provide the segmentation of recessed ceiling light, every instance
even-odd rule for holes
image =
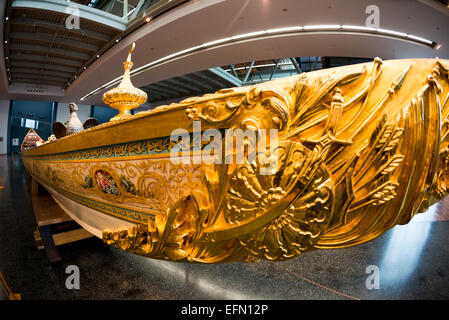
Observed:
[[[345,30],[352,30],[369,31],[376,31],[376,29],[371,27],[362,26],[348,25],[342,25],[341,28]]]
[[[303,27],[301,26],[293,26],[291,27],[278,28],[272,29],[267,30],[267,33],[277,33],[293,31],[298,31],[303,30]]]
[[[147,23],[151,21],[151,17],[147,17],[145,21],[147,22]]]
[[[97,55],[97,59],[98,58],[101,56]]]
[[[407,34],[406,34],[402,32],[394,31],[395,30],[384,29],[378,28],[377,30],[378,32],[390,34],[395,35],[401,37],[407,37]]]
[[[266,31],[265,30],[253,32],[242,34],[236,35],[231,37],[232,40],[235,40],[244,38],[248,38],[262,35],[266,33]]]

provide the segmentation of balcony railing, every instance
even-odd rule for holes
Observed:
[[[138,20],[149,17],[151,18],[164,12],[167,11],[185,1],[175,0],[89,0],[91,1],[86,5],[106,12],[122,18],[128,25],[131,25]]]

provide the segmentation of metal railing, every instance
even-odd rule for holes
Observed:
[[[104,11],[122,18],[124,22],[132,24],[134,21],[144,17],[152,17],[156,14],[160,14],[185,1],[173,0],[107,0],[103,1],[99,0],[92,0],[86,5]]]

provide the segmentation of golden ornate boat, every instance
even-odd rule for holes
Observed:
[[[120,110],[120,114],[109,122],[32,148],[24,148],[22,154],[25,169],[47,189],[66,212],[83,227],[110,245],[144,256],[175,261],[212,263],[233,261],[284,260],[311,250],[353,246],[374,239],[393,226],[406,223],[417,213],[444,197],[448,193],[449,137],[449,60],[419,59],[383,61],[377,57],[373,62],[311,72],[247,87],[226,89],[131,116],[128,110],[144,102],[146,98],[130,84],[129,73],[132,63],[129,55],[125,68],[125,75],[121,86],[103,97],[105,101]],[[244,147],[243,161],[202,162],[201,154],[214,142],[230,142],[231,148],[208,148],[214,159],[236,154],[238,148]],[[251,134],[268,139],[268,146],[253,158]],[[237,138],[226,133],[230,129],[240,129],[247,134],[244,139],[233,143]],[[276,129],[277,135],[269,137],[263,132]],[[188,132],[177,139],[173,139],[173,132]],[[276,166],[267,168],[268,159],[275,160]],[[222,136],[208,134],[219,131]],[[173,161],[176,154],[182,161]]]

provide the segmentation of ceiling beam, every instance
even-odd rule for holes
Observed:
[[[272,80],[272,78],[276,71],[278,67],[280,59],[279,61],[278,59],[275,63],[275,65],[270,75],[269,80]],[[261,80],[263,80],[262,78],[261,76]],[[260,71],[259,74],[260,76]]]
[[[11,32],[9,35],[10,40],[12,43],[15,39],[22,40],[20,39],[27,40],[32,40],[37,41],[35,40],[43,41],[51,43],[56,42],[60,44],[77,48],[83,50],[91,51],[96,52],[100,49],[100,47],[92,44],[81,41],[71,40],[56,36],[52,35],[45,34],[37,32],[33,33],[17,32]]]
[[[87,37],[99,41],[107,42],[111,41],[111,38],[105,34],[83,28],[84,29],[66,29],[64,24],[62,25],[55,23],[40,20],[25,18],[13,18],[10,23],[14,25],[26,25],[36,27],[46,28],[54,30],[58,30],[62,28],[65,30],[83,37]]]
[[[48,75],[63,78],[71,78],[74,74],[70,72],[56,71],[42,68],[34,68],[30,67],[26,68],[18,67],[14,67],[13,72],[39,74],[44,73]]]
[[[53,83],[63,86],[67,83],[63,81],[49,79],[32,77],[28,76],[14,76],[16,77],[11,77],[12,81],[18,81],[18,79],[22,80],[26,80],[33,81],[36,83]]]
[[[242,82],[239,78],[234,76],[230,74],[220,67],[216,67],[216,68],[207,69],[210,70],[208,71],[220,77],[226,81],[231,85],[234,86],[238,86],[238,87],[242,86]]]
[[[148,93],[148,101],[155,102],[155,101],[166,100],[167,98],[157,93],[154,92],[156,91],[152,91],[152,94]]]
[[[149,86],[151,87],[162,90],[166,92],[171,96],[178,94],[187,94],[190,92],[184,89],[159,82],[156,83],[153,83]]]
[[[314,56],[314,60],[311,68],[311,71],[314,71],[316,69],[317,59],[318,61],[318,56]]]
[[[215,91],[215,87],[214,87],[209,84],[205,83],[205,82],[198,79],[194,79],[187,75],[183,75],[183,76],[176,77],[182,79],[186,82],[194,84],[199,86],[209,91]]]
[[[231,64],[230,67],[233,74],[237,79],[238,77],[238,76],[235,70],[235,68],[233,64]]]
[[[151,84],[157,86],[173,91],[176,91],[182,94],[190,94],[191,92],[191,91],[187,89],[177,85],[171,85],[168,83],[163,82],[165,81],[162,81],[158,82]]]
[[[147,87],[144,87],[150,96],[152,91],[156,92],[158,95],[165,99],[168,98],[170,98],[172,95],[172,93],[166,91],[161,89],[150,86],[145,86]]]
[[[24,77],[15,77],[17,78],[12,78],[12,82],[21,82],[25,83],[42,84],[46,84],[60,86],[62,87],[66,84],[62,82],[53,81],[49,81],[40,79],[32,79]]]
[[[296,58],[290,58],[290,60],[292,63],[294,67],[298,74],[302,73],[302,70],[301,70],[297,61]]]
[[[142,7],[145,2],[145,0],[140,0],[136,7],[135,7],[134,11],[129,19],[129,21],[133,20],[139,13]]]
[[[202,72],[197,72],[190,75],[198,77],[204,80],[210,84],[214,84],[214,89],[212,90],[216,90],[218,88],[222,89],[227,87],[226,83],[220,82],[222,81],[217,80],[212,77],[208,75],[206,75],[204,71],[200,71]]]
[[[152,94],[148,94],[148,101],[151,102],[157,101],[165,99],[163,96],[161,96],[158,94],[154,92],[150,93]]]
[[[47,63],[43,62],[39,62],[19,61],[10,61],[10,66],[12,67],[31,68],[48,70],[57,71],[68,72],[72,74],[76,73],[78,70],[77,68],[73,68],[64,66],[59,66],[51,65]]]
[[[48,77],[56,79],[60,79],[62,81],[66,83],[71,79],[71,76],[59,76],[52,74],[48,74],[46,71],[37,73],[35,72],[24,72],[18,71],[14,69],[13,71],[12,69],[12,77],[24,75],[26,77],[38,77],[44,78]]]
[[[252,70],[255,63],[255,61],[252,61],[248,70],[247,71],[243,81],[242,80],[242,85],[244,85],[248,80]]]
[[[201,87],[195,86],[190,84],[186,82],[180,81],[174,78],[169,79],[165,80],[165,82],[170,83],[177,86],[184,87],[188,89],[192,92],[198,93],[197,92],[201,93],[203,91]]]
[[[251,85],[256,84],[262,82],[268,81],[270,80],[271,72],[267,71],[259,72],[256,74],[261,77],[258,78],[254,77],[254,78],[246,83],[246,85]],[[278,66],[277,71],[273,74],[272,79],[277,79],[294,75],[296,72],[294,69],[290,70],[280,70]]]
[[[76,67],[78,68],[83,66],[83,63],[78,61],[71,60],[59,58],[44,56],[45,55],[23,54],[17,54],[15,53],[10,55],[11,62],[13,60],[22,61],[37,62],[62,65],[63,66]]]
[[[91,58],[91,56],[85,53],[77,52],[71,50],[67,50],[58,48],[52,48],[44,46],[39,45],[21,44],[11,43],[9,47],[10,50],[13,51],[19,50],[20,51],[31,51],[35,52],[44,53],[44,54],[49,53],[61,55],[84,61],[85,61]]]
[[[141,87],[140,89],[147,93],[147,94],[149,101],[154,99],[152,98],[155,97],[155,96],[161,99],[165,99],[166,96],[160,93],[155,90],[151,89],[147,87]]]

